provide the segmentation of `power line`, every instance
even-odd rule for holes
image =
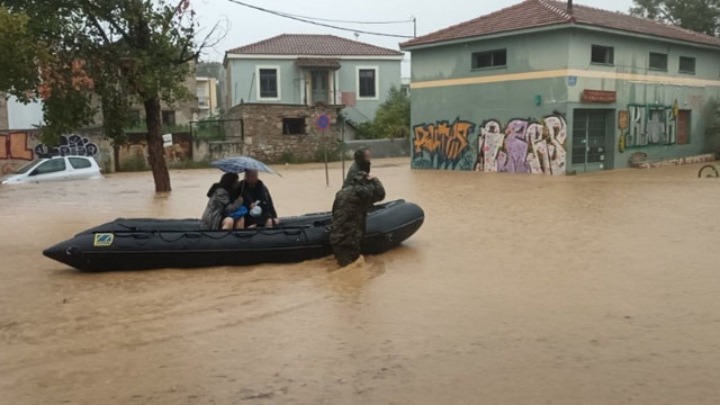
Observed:
[[[405,20],[387,21],[363,21],[343,20],[327,19],[315,17],[311,17],[293,14],[287,13],[283,13],[284,15],[289,16],[311,20],[327,22],[338,23],[352,24],[365,25],[387,25],[396,24],[411,23],[415,21],[412,19]]]
[[[390,37],[403,38],[415,38],[412,36],[383,33],[362,30],[358,30],[349,28],[332,25],[310,20],[308,17],[302,17],[264,8],[246,3],[238,0],[228,0],[229,2],[281,17],[319,26],[350,32],[369,35]]]

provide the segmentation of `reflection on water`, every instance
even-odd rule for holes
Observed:
[[[41,257],[40,250],[90,226],[119,217],[199,217],[206,203],[206,188],[220,177],[214,170],[172,172],[174,193],[156,197],[149,173],[117,174],[95,181],[0,188],[0,274],[0,391],[6,403],[19,404],[330,403],[334,404],[381,403],[424,404],[451,403],[716,403],[720,395],[716,382],[720,369],[720,306],[720,274],[717,270],[717,204],[720,181],[696,178],[697,166],[641,171],[626,171],[560,178],[408,170],[406,161],[383,161],[372,169],[388,189],[388,199],[405,198],[421,204],[427,215],[424,227],[402,247],[380,256],[371,256],[343,270],[330,258],[290,265],[92,274],[83,274]],[[283,177],[264,176],[281,216],[328,210],[343,176],[335,166],[330,174],[334,187],[327,188],[321,166],[278,167]]]

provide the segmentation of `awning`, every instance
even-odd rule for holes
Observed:
[[[298,58],[296,61],[296,65],[301,68],[318,68],[334,70],[340,69],[341,65],[339,59],[319,58]]]

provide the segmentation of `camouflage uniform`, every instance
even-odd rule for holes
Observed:
[[[329,237],[333,252],[337,261],[341,266],[345,266],[357,260],[361,252],[361,244],[364,236],[367,212],[374,203],[385,199],[385,191],[381,182],[377,179],[367,180],[367,172],[359,171],[351,180],[349,185],[337,192],[332,210],[333,222]]]

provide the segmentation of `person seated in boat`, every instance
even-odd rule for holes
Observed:
[[[245,216],[245,224],[248,228],[261,227],[271,227],[279,224],[279,221],[270,192],[263,182],[259,178],[258,171],[249,170],[245,172],[244,179],[239,183],[240,194],[245,202],[245,206],[249,212]]]
[[[349,185],[342,188],[336,195],[332,210],[332,225],[329,236],[329,240],[336,260],[340,266],[345,267],[360,258],[362,242],[365,232],[367,213],[374,203],[381,201],[385,198],[385,189],[379,180],[370,176],[365,171],[358,171],[350,181]]]
[[[343,184],[343,187],[349,186],[360,171],[370,174],[371,162],[372,157],[371,152],[369,148],[364,146],[357,149],[354,153],[354,162],[349,169]]]
[[[207,194],[209,198],[207,206],[202,216],[202,220],[204,229],[213,230],[225,230],[240,229],[244,228],[244,217],[247,213],[247,209],[244,204],[243,198],[237,191],[239,176],[235,173],[225,173],[221,178],[220,182],[212,185]]]

